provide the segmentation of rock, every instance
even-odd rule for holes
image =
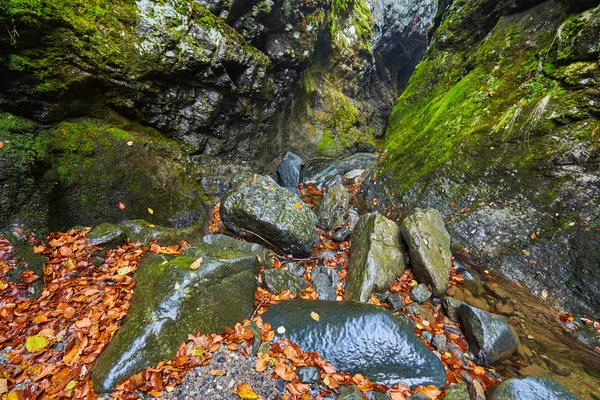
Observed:
[[[302,277],[305,273],[305,267],[299,264],[294,262],[289,262],[291,263],[286,263],[285,266],[286,270],[295,276],[300,277]]]
[[[320,300],[336,300],[336,287],[339,281],[339,277],[337,273],[331,269],[327,267],[323,266],[318,266],[312,273],[311,275],[313,287],[318,295]]]
[[[350,236],[351,232],[350,228],[347,226],[343,226],[336,231],[332,238],[335,241],[340,242],[344,241]]]
[[[466,384],[462,383],[455,383],[447,387],[445,395],[443,400],[470,400],[470,397],[467,388]]]
[[[340,391],[340,395],[335,399],[340,400],[364,400],[363,395],[361,391],[354,385],[349,385],[351,386],[346,386],[341,388]]]
[[[115,246],[119,244],[119,242],[123,240],[125,236],[123,230],[117,225],[110,223],[103,223],[96,226],[90,230],[86,237],[89,244],[100,247],[105,247],[113,245]]]
[[[431,298],[432,294],[425,284],[421,283],[414,287],[410,292],[410,298],[414,301],[419,302],[417,303],[422,303],[426,301]]]
[[[168,229],[161,226],[157,226],[143,219],[138,219],[134,220],[129,220],[120,224],[120,227],[123,232],[124,236],[128,238],[133,242],[139,241],[143,245],[149,245],[151,241],[160,239],[168,234]]]
[[[519,343],[508,323],[504,317],[497,315],[464,304],[459,307],[459,312],[471,350],[477,357],[478,363],[486,365],[491,364],[511,356],[518,346]]]
[[[446,314],[453,322],[460,322],[459,308],[464,302],[449,296],[448,296],[443,299],[443,303]]]
[[[339,228],[347,223],[347,216],[350,198],[350,194],[341,183],[337,183],[328,188],[323,196],[319,205],[319,209],[318,213],[320,218],[320,226],[328,230],[331,230]]]
[[[354,230],[360,218],[360,214],[359,214],[357,209],[353,207],[349,211],[348,215],[349,223],[349,229]]]
[[[262,274],[264,287],[274,294],[279,294],[285,291],[290,291],[292,295],[297,295],[301,294],[302,290],[308,286],[308,283],[300,277],[296,276],[290,272],[282,269],[265,269]]]
[[[263,315],[263,321],[270,323],[275,331],[283,325],[285,332],[283,336],[298,344],[304,351],[316,351],[340,370],[348,371],[352,374],[360,373],[375,382],[391,385],[403,381],[411,386],[432,384],[440,388],[444,386],[446,377],[444,367],[437,357],[421,343],[410,327],[399,318],[384,308],[358,302],[351,302],[288,300],[272,306]],[[310,313],[318,313],[319,321],[313,319]]]
[[[473,295],[478,297],[482,295],[484,291],[483,289],[482,280],[481,276],[477,272],[465,270],[460,272],[460,276],[464,279],[462,283],[464,288],[470,291]]]
[[[546,377],[527,377],[525,378],[515,378],[509,379],[499,384],[493,391],[489,399],[492,400],[579,400],[579,398],[551,379]]]
[[[286,187],[292,187],[300,183],[300,178],[304,164],[304,162],[301,157],[288,151],[277,168],[277,173],[281,186]]]
[[[320,384],[321,380],[320,379],[320,370],[316,367],[308,366],[310,367],[298,367],[295,371],[297,375],[299,380],[303,383],[316,384]]]
[[[421,392],[417,392],[407,398],[407,400],[431,400],[430,397]]]
[[[377,213],[362,215],[354,231],[351,244],[352,250],[346,287],[346,299],[366,302],[373,291],[385,291],[394,280],[403,273],[405,267],[404,250],[400,237],[400,232],[397,224]]]
[[[397,312],[402,310],[405,306],[405,304],[403,300],[401,295],[397,294],[389,294],[388,297],[387,301],[390,305],[393,310]]]
[[[221,332],[225,327],[232,327],[238,322],[250,317],[254,309],[254,295],[257,285],[258,264],[257,253],[248,250],[249,244],[221,235],[208,236],[204,243],[185,251],[178,257],[170,259],[154,254],[147,254],[134,276],[136,283],[129,313],[112,340],[93,366],[92,375],[95,389],[98,393],[111,392],[121,380],[161,361],[173,358],[180,344],[186,340],[188,335],[200,331],[207,333]]]
[[[221,218],[228,228],[251,241],[260,241],[264,239],[286,253],[299,257],[304,257],[311,254],[314,243],[317,239],[316,230],[317,218],[312,210],[286,189],[280,187],[270,177],[248,174],[243,174],[236,177],[233,184],[233,189],[222,198],[220,210]]]
[[[564,377],[571,375],[572,371],[567,367],[556,362],[551,359],[544,357],[543,358],[545,363],[549,370],[556,374],[562,376],[566,376]]]
[[[474,379],[470,384],[468,388],[469,393],[472,400],[486,400],[485,390],[483,388],[480,382],[476,379]]]
[[[410,315],[418,315],[422,313],[422,308],[419,304],[415,302],[416,303],[411,303],[406,306],[407,313]]]
[[[313,182],[315,187],[320,189],[333,186],[334,185],[342,182],[342,177],[339,170],[332,166],[330,166],[319,172],[311,176],[305,177],[304,181]]]
[[[518,373],[523,376],[536,376],[549,375],[549,372],[541,367],[537,365],[533,364],[534,365],[529,365],[518,370]]]
[[[424,338],[427,342],[431,342],[433,338],[433,336],[430,332],[426,331],[423,331],[422,334],[422,338]]]
[[[372,391],[367,393],[372,393],[372,397],[368,399],[370,400],[392,400],[392,398],[388,395],[384,393],[380,392],[374,392]]]
[[[353,184],[359,182],[364,172],[364,169],[355,169],[348,172],[342,176],[343,181],[348,184]]]
[[[434,209],[421,210],[417,209],[414,213],[403,220],[400,229],[403,237],[408,245],[412,269],[418,280],[431,286],[434,296],[443,297],[448,286],[452,257],[450,249],[450,237],[446,229],[440,213]]]
[[[435,348],[442,353],[447,351],[447,338],[445,335],[437,334],[433,337],[432,343]]]

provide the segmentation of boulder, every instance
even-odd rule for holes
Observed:
[[[276,295],[285,291],[290,291],[292,295],[296,295],[301,294],[302,290],[308,286],[308,283],[303,279],[286,270],[280,269],[265,269],[262,274],[264,287]]]
[[[151,254],[146,255],[134,276],[136,283],[129,313],[112,340],[93,366],[92,375],[95,390],[99,393],[111,392],[120,381],[162,361],[173,358],[180,344],[186,340],[188,335],[196,332],[209,333],[221,332],[225,327],[230,327],[251,316],[254,309],[254,295],[257,285],[258,263],[258,253],[253,251],[253,245],[222,235],[211,235],[206,237],[200,245],[185,251],[178,257],[174,258]]]
[[[432,294],[425,284],[421,283],[414,287],[410,292],[410,299],[419,303],[422,303],[426,301],[431,298]]]
[[[525,378],[513,378],[500,383],[493,391],[489,399],[492,400],[578,400],[579,398],[548,377],[527,377]]]
[[[319,207],[320,226],[328,230],[333,230],[346,224],[349,204],[350,200],[350,194],[341,183],[337,183],[328,188],[321,200]]]
[[[434,209],[421,210],[417,209],[413,214],[404,219],[400,228],[403,237],[408,244],[412,269],[418,280],[432,286],[434,296],[443,297],[448,286],[452,257],[450,246],[450,237],[445,227],[444,222],[439,212]]]
[[[504,317],[470,306],[466,304],[462,304],[459,309],[460,317],[472,352],[477,358],[477,363],[487,365],[511,356],[518,346],[519,343],[506,319]]]
[[[120,226],[111,223],[102,223],[92,228],[86,237],[89,244],[95,246],[104,247],[112,245],[116,245],[125,238],[124,233]]]
[[[286,154],[277,168],[277,173],[281,186],[286,187],[292,187],[298,184],[300,181],[301,172],[304,165],[304,162],[301,157],[291,152],[287,152]]]
[[[433,385],[443,389],[446,379],[444,367],[439,359],[429,350],[423,344],[413,332],[413,329],[400,318],[388,310],[369,304],[347,301],[342,302],[326,301],[288,300],[272,306],[263,315],[263,321],[270,323],[275,330],[283,326],[285,333],[276,335],[287,337],[305,351],[316,351],[341,371],[347,371],[353,374],[359,373],[376,382],[391,386],[403,381],[413,387],[420,385]],[[318,321],[314,318],[314,313],[319,315]]]
[[[366,302],[373,291],[385,291],[395,279],[402,274],[405,268],[404,249],[401,239],[398,225],[394,222],[377,213],[371,213],[360,217],[359,222],[354,230],[352,240],[352,253],[350,259],[349,272],[346,287],[346,299]]]
[[[242,174],[233,179],[233,189],[223,197],[220,209],[221,218],[227,227],[236,233],[252,241],[264,241],[275,246],[280,250],[298,257],[304,257],[311,254],[314,242],[318,239],[316,232],[317,218],[311,209],[289,191],[279,186],[272,178],[258,175]]]

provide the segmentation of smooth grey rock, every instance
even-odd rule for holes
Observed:
[[[320,300],[336,300],[336,287],[339,281],[339,276],[336,272],[329,268],[324,266],[318,266],[312,273],[311,278],[313,285],[313,287],[318,295]]]
[[[387,300],[393,310],[398,312],[402,310],[405,306],[404,300],[403,299],[401,295],[397,294],[389,294]]]
[[[450,237],[439,212],[434,209],[421,210],[417,208],[414,213],[403,220],[400,229],[403,237],[408,245],[412,269],[418,280],[431,286],[434,296],[443,297],[448,286],[452,259],[450,247]]]
[[[462,383],[456,383],[452,384],[446,388],[446,392],[443,400],[470,400],[470,396],[466,384]]]
[[[277,173],[281,186],[286,187],[292,187],[296,185],[300,182],[300,178],[304,162],[301,157],[289,151],[283,158],[281,162],[277,168]]]
[[[351,232],[350,228],[347,226],[343,226],[336,231],[332,238],[332,240],[339,242],[345,241],[349,236],[350,236]]]
[[[518,341],[505,318],[501,316],[464,304],[459,307],[459,312],[470,347],[472,352],[476,355],[478,363],[486,365],[510,357],[519,345]]]
[[[183,252],[179,257],[171,258],[148,253],[133,277],[136,283],[129,313],[109,344],[96,361],[91,372],[95,390],[99,393],[111,392],[120,381],[161,361],[173,358],[180,344],[187,340],[188,335],[199,330],[206,334],[219,332],[251,316],[254,309],[254,294],[257,286],[258,264],[258,254],[247,250],[247,243],[239,241],[237,249],[228,236],[216,235],[210,240],[212,244],[201,244]]]
[[[347,223],[347,217],[350,198],[350,194],[341,183],[337,183],[327,189],[320,202],[318,212],[320,220],[320,224],[324,229],[331,230],[339,228]]]
[[[361,216],[357,225],[354,230],[351,244],[352,250],[346,287],[346,299],[366,302],[373,291],[385,291],[394,280],[403,273],[405,268],[404,249],[400,237],[400,231],[397,224],[377,213],[372,213]]]
[[[263,321],[270,323],[275,331],[286,329],[282,335],[278,333],[277,337],[287,337],[305,351],[316,351],[340,370],[348,371],[352,374],[359,373],[375,382],[391,385],[402,381],[413,387],[420,385],[434,385],[441,388],[445,385],[446,376],[443,364],[418,338],[409,326],[388,310],[369,304],[354,302],[289,300],[271,306],[263,316]],[[319,314],[319,322],[312,318],[311,313]]]
[[[266,240],[284,252],[299,257],[304,257],[311,254],[313,246],[317,239],[316,229],[317,219],[312,210],[286,189],[281,187],[271,178],[258,175],[243,174],[234,178],[233,189],[222,198],[220,210],[221,218],[228,228],[251,241],[258,242]]]
[[[433,337],[433,335],[428,331],[424,331],[422,332],[422,336],[427,342],[431,342]]]
[[[551,379],[547,377],[527,377],[525,378],[515,378],[509,379],[499,384],[493,391],[489,399],[492,400],[579,400],[579,398]]]
[[[460,306],[465,303],[459,300],[449,296],[448,296],[443,299],[444,308],[449,319],[455,322],[460,322],[460,318],[459,311]]]
[[[304,275],[305,271],[305,267],[299,264],[294,262],[290,262],[285,264],[287,271],[296,276],[300,277]]]
[[[433,345],[438,351],[443,352],[447,351],[447,337],[444,335],[438,334],[433,336],[432,343]]]
[[[431,298],[432,294],[425,284],[421,283],[414,287],[410,292],[410,298],[414,301],[419,302],[417,303],[422,303],[426,301]]]
[[[418,303],[414,302],[409,304],[406,306],[407,313],[411,315],[417,315],[421,314],[423,309]]]
[[[276,295],[285,291],[290,291],[292,295],[296,295],[301,294],[302,290],[308,286],[308,283],[300,277],[296,276],[288,271],[283,269],[265,269],[262,274],[264,287]]]
[[[115,246],[119,244],[119,242],[123,240],[125,236],[123,231],[120,226],[110,223],[102,223],[92,228],[86,237],[87,242],[94,246],[104,247],[111,246]]]

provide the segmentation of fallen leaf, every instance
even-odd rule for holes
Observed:
[[[9,400],[21,400],[22,398],[19,394],[19,393],[20,392],[17,391],[9,393],[6,399]]]
[[[250,385],[246,383],[243,383],[238,386],[236,392],[235,390],[235,394],[239,396],[242,400],[243,399],[253,400],[258,398],[257,394],[255,392]]]
[[[0,379],[0,395],[4,394],[8,392],[8,383],[7,379]]]
[[[127,144],[129,146],[131,146],[135,143],[132,141],[128,141]]]
[[[34,246],[33,250],[34,252],[34,253],[38,254],[42,253],[45,249],[45,247],[40,245],[41,246]]]
[[[126,267],[122,267],[117,270],[117,274],[120,275],[126,275],[131,272],[135,270],[135,268],[131,266],[124,266]]]
[[[71,380],[66,386],[65,388],[68,390],[72,390],[76,386],[77,382],[73,380]]]
[[[287,381],[292,381],[296,376],[296,375],[293,369],[290,365],[283,363],[279,363],[275,366],[274,370],[275,374],[276,374],[281,378]]]
[[[4,148],[3,147],[3,142],[0,141],[0,149]]]
[[[537,236],[536,233],[532,233],[530,236],[531,239],[534,240],[538,237]]]
[[[225,372],[221,370],[217,369],[214,369],[209,371],[210,375],[215,376],[221,376],[225,375]]]
[[[277,333],[282,334],[283,334],[287,331],[286,330],[284,326],[281,326],[277,328]]]
[[[455,202],[453,199],[450,204],[452,208],[453,207],[454,207],[456,203]]]
[[[473,370],[476,375],[485,375],[485,368],[477,365],[473,367]]]
[[[415,390],[416,393],[422,393],[426,395],[428,397],[433,400],[436,400],[441,393],[441,391],[434,386],[433,385],[429,385],[425,387],[423,386],[418,386]]]
[[[34,335],[36,336],[31,336],[26,339],[26,345],[25,343],[26,350],[30,353],[35,353],[44,349],[48,347],[49,343],[48,339],[44,336],[40,335]]]
[[[190,266],[190,269],[194,270],[200,267],[203,261],[203,259],[204,258],[200,257],[194,261]]]
[[[118,203],[118,208],[121,210],[125,209],[125,205],[121,202]]]
[[[154,212],[152,208],[147,208],[148,214],[149,212],[152,216]]]
[[[298,209],[298,210],[302,208],[302,207],[301,203],[297,202],[296,204],[295,202],[295,208]]]
[[[316,321],[318,322],[320,321],[320,317],[318,313],[314,312],[311,312],[311,318]]]

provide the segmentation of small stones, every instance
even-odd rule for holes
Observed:
[[[414,301],[419,302],[417,303],[422,303],[426,301],[431,298],[432,294],[425,284],[419,284],[411,290],[410,294],[410,298]]]
[[[399,294],[389,294],[387,300],[393,310],[397,312],[402,310],[405,306],[405,304],[402,298]]]
[[[296,369],[296,373],[301,383],[320,384],[320,373],[318,368],[310,366],[308,367],[300,367]]]

